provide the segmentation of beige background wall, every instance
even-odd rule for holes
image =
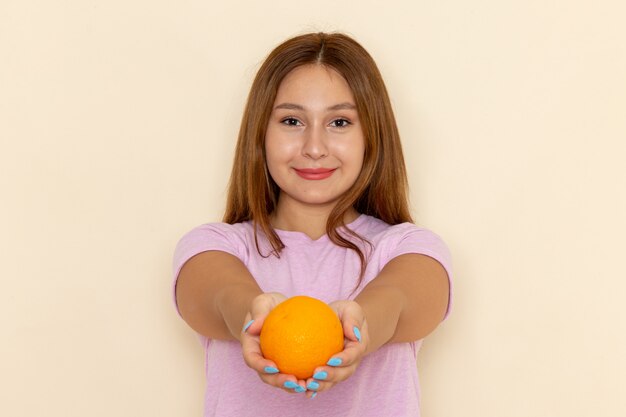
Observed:
[[[170,297],[170,260],[178,237],[195,225],[220,219],[241,108],[254,73],[271,48],[289,36],[311,30],[343,30],[355,36],[376,58],[390,90],[403,138],[412,188],[412,205],[419,224],[435,230],[448,241],[455,258],[455,306],[452,316],[428,339],[418,362],[423,383],[423,413],[425,417],[483,416],[620,416],[626,414],[624,314],[626,209],[626,46],[625,6],[619,1],[329,1],[86,1],[2,0],[0,7],[0,243],[2,290],[0,294],[0,416],[199,416],[203,386],[202,353],[194,335],[175,314]]]

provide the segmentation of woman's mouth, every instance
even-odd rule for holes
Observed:
[[[325,179],[329,177],[333,174],[336,169],[321,168],[311,169],[295,169],[294,167],[296,173],[301,177],[307,180],[321,180]]]

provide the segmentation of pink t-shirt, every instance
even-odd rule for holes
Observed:
[[[264,292],[280,292],[286,296],[307,295],[329,302],[344,299],[352,299],[393,258],[406,253],[418,253],[432,257],[442,264],[451,279],[451,259],[447,246],[436,234],[408,223],[391,226],[374,217],[361,215],[347,226],[371,242],[373,249],[369,250],[368,263],[361,286],[354,292],[360,271],[360,260],[354,251],[334,245],[326,235],[314,241],[302,232],[276,230],[285,247],[280,256],[261,257],[256,249],[252,224],[247,222],[232,225],[221,223],[205,224],[192,230],[182,237],[176,248],[174,256],[174,290],[177,276],[184,263],[198,253],[210,250],[221,250],[237,257],[245,264]],[[248,417],[335,416],[375,417],[388,416],[419,416],[419,401],[420,391],[416,363],[416,358],[422,342],[388,344],[363,359],[356,372],[347,380],[311,399],[302,394],[290,394],[265,384],[259,378],[256,372],[246,366],[243,360],[240,346],[237,341],[214,340],[201,336],[204,347],[207,379],[204,416]],[[264,256],[269,252],[269,243],[258,235]]]

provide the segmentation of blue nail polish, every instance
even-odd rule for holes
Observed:
[[[268,374],[274,374],[279,373],[279,370],[277,368],[269,366],[264,368],[264,372]]]
[[[311,399],[315,398],[317,394],[317,392],[314,392],[311,397]]]
[[[327,363],[327,365],[335,367],[341,365],[342,361],[340,358],[331,358]]]
[[[361,342],[361,334],[359,328],[356,326],[354,326],[353,331],[358,341]]]
[[[328,376],[327,372],[323,371],[322,371],[315,373],[313,376],[314,379],[321,380],[325,380]]]
[[[284,383],[284,387],[290,389],[294,389],[299,386],[298,384],[292,381],[287,381]]]
[[[302,393],[306,391],[306,389],[298,385],[294,390],[296,393]]]
[[[255,320],[251,320],[244,326],[243,331],[244,332],[246,332],[249,327],[251,326],[254,321]]]
[[[307,384],[307,389],[315,391],[315,390],[319,389],[319,383],[315,382],[316,381],[312,381]]]

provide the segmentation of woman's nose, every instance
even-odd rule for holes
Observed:
[[[323,126],[319,126],[313,125],[306,131],[302,150],[302,154],[307,157],[314,159],[319,159],[328,155],[328,151],[326,133]]]

